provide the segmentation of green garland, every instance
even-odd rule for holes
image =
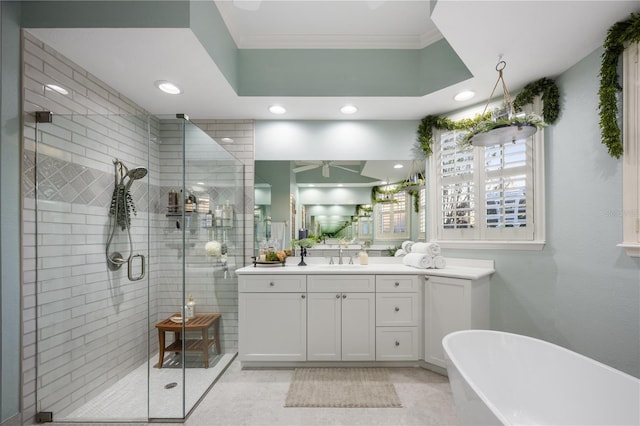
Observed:
[[[600,74],[599,103],[599,109],[602,143],[607,146],[609,155],[619,159],[623,153],[623,148],[618,120],[618,94],[621,89],[617,70],[619,58],[628,42],[640,42],[640,14],[631,14],[630,19],[614,24],[609,30],[604,43],[604,51],[602,58]]]
[[[543,102],[543,113],[544,121],[548,124],[553,124],[557,119],[560,113],[559,91],[554,81],[548,78],[542,78],[534,82],[527,84],[514,100],[513,104],[515,111],[521,111],[524,105],[532,103],[535,97],[540,95]]]
[[[391,201],[397,204],[397,200],[393,199],[389,200],[388,198],[380,198],[378,194],[387,195],[391,195],[396,194],[404,189],[424,184],[424,180],[420,179],[417,183],[415,182],[405,181],[393,187],[386,190],[376,186],[372,187],[372,192],[371,197],[373,205],[374,204],[382,202]],[[414,211],[418,214],[420,206],[419,197],[419,189],[407,189],[407,193],[413,198]]]
[[[432,153],[433,135],[433,129],[444,130],[469,130],[476,129],[475,134],[482,128],[486,128],[487,123],[491,118],[491,113],[489,112],[470,119],[466,119],[455,121],[446,118],[430,115],[426,116],[422,119],[417,131],[418,136],[417,142],[425,157],[429,157]],[[536,96],[541,95],[543,103],[543,118],[546,123],[551,123],[555,122],[560,112],[559,91],[554,81],[547,78],[543,78],[525,86],[521,92],[515,98],[513,103],[515,111],[520,111],[523,106],[532,102]],[[532,117],[533,124],[539,127],[544,127],[546,124],[540,120],[539,124],[535,118],[536,117]],[[469,134],[467,140],[473,135]]]

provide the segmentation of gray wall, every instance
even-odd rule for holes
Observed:
[[[20,283],[21,279],[20,266],[20,142],[20,10],[19,4],[2,1],[0,5],[0,63],[2,67],[0,89],[0,115],[1,119],[0,132],[0,184],[2,188],[0,195],[0,217],[1,227],[0,260],[1,279],[0,306],[1,321],[0,346],[1,351],[0,360],[0,422],[18,422],[20,409],[20,362],[21,346],[20,329],[21,319]]]
[[[640,259],[629,257],[616,245],[622,241],[622,202],[621,161],[610,158],[600,140],[597,110],[598,75],[602,50],[598,49],[556,79],[561,93],[562,114],[556,124],[545,130],[546,176],[547,243],[543,251],[491,250],[445,250],[445,256],[487,259],[494,259],[497,272],[492,278],[491,297],[491,328],[541,338],[561,345],[640,378]],[[364,122],[325,122],[321,121],[269,122],[257,121],[256,126],[256,159],[310,159],[332,155],[332,159],[366,159],[389,158],[389,151],[393,150],[392,158],[411,158],[418,123],[414,121]],[[351,139],[338,137],[341,129],[349,129]]]
[[[541,252],[446,250],[445,255],[457,257],[493,258],[497,271],[491,281],[491,327],[541,338],[563,346],[640,378],[640,259],[629,257],[616,245],[622,241],[621,161],[609,157],[605,146],[600,143],[597,108],[598,75],[602,50],[598,49],[556,79],[561,95],[562,113],[557,123],[545,130],[546,178],[547,244]]]

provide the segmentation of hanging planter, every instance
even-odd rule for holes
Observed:
[[[520,112],[523,106],[532,103],[536,96],[541,96],[543,104],[543,118],[531,113],[523,117],[519,115],[508,122],[501,123],[493,119],[490,112],[472,118],[455,121],[442,117],[430,115],[426,116],[422,119],[417,131],[417,148],[426,158],[432,154],[433,134],[433,129],[450,131],[455,130],[469,131],[467,138],[492,130],[501,125],[512,125],[522,121],[531,124],[538,128],[542,127],[543,123],[552,124],[556,121],[560,113],[559,91],[554,81],[548,78],[543,78],[526,85],[513,102],[514,111]]]
[[[510,95],[503,77],[503,71],[506,66],[506,61],[501,61],[495,66],[498,73],[498,78],[490,95],[482,115],[485,116],[488,107],[491,102],[495,90],[500,82],[502,86],[504,102],[504,108],[491,114],[490,118],[479,121],[469,129],[469,133],[465,136],[464,141],[474,146],[481,146],[485,147],[494,145],[507,143],[531,136],[536,133],[538,129],[544,128],[546,124],[540,117],[534,114],[517,114]]]

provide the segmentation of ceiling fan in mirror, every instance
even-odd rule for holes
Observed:
[[[324,178],[330,178],[330,171],[331,167],[343,170],[353,173],[359,174],[361,170],[356,170],[340,165],[335,162],[331,161],[310,161],[308,162],[300,162],[300,166],[293,168],[293,173],[298,173],[307,171],[319,168],[321,168],[321,173]]]

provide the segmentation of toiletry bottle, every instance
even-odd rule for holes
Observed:
[[[171,213],[176,213],[178,209],[178,195],[175,189],[171,189],[169,192],[168,197],[168,212]]]
[[[358,257],[359,255],[359,261],[361,265],[367,265],[368,263],[368,253],[363,248],[363,250],[359,252]]]
[[[192,295],[189,295],[189,298],[186,306],[185,313],[185,317],[188,319],[195,317],[195,313],[196,305],[195,301],[193,299]]]

